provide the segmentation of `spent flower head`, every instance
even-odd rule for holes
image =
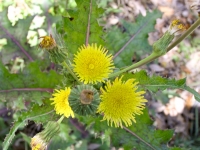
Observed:
[[[42,40],[39,45],[42,49],[50,50],[56,47],[56,43],[54,39],[50,33],[50,36],[43,36],[39,38],[42,38]]]
[[[68,117],[72,116],[70,117],[74,117],[74,113],[69,105],[68,98],[71,91],[71,89],[67,87],[66,86],[65,90],[56,90],[55,94],[54,92],[53,94],[53,98],[49,99],[53,101],[53,103],[51,103],[55,105],[55,108],[54,108],[56,112],[56,114],[63,115],[68,118]]]
[[[35,135],[31,140],[31,146],[32,150],[47,150],[47,146],[50,141],[54,135],[55,136],[57,134],[58,134],[60,127],[58,122],[50,121],[49,121],[46,126],[44,130],[41,132]]]
[[[104,78],[108,78],[109,74],[113,72],[112,68],[113,69],[114,68],[113,64],[112,57],[111,55],[107,55],[107,50],[101,46],[97,47],[96,43],[91,45],[85,46],[85,45],[79,48],[79,52],[75,55],[74,62],[74,71],[78,77],[79,77],[80,81],[84,82],[84,84],[91,83],[104,82]]]
[[[45,143],[47,142],[38,134],[34,136],[31,140],[31,146],[32,150],[46,150],[47,148],[47,144],[49,143]]]
[[[43,36],[39,38],[43,38],[39,45],[39,47],[48,51],[49,55],[50,58],[52,62],[60,64],[58,63],[61,63],[67,59],[67,56],[66,49],[62,48],[59,46],[57,46],[57,45],[54,38],[53,38],[51,34],[49,35],[51,36]]]
[[[80,115],[85,115],[83,116],[90,115],[94,115],[96,112],[97,106],[98,108],[99,102],[100,100],[98,91],[92,86],[83,84],[84,85],[78,85],[72,89],[69,98],[69,103],[71,107],[74,112]]]
[[[142,91],[136,92],[137,88],[136,85],[138,84],[133,80],[135,79],[130,79],[126,81],[122,81],[122,77],[120,78],[117,77],[112,83],[109,80],[106,84],[105,89],[101,88],[102,95],[100,96],[101,100],[100,104],[97,110],[98,113],[102,113],[103,115],[103,120],[107,120],[108,124],[112,126],[113,122],[115,127],[122,127],[123,122],[125,126],[129,126],[132,125],[132,121],[136,122],[135,117],[135,115],[139,115],[142,114],[142,110],[144,109],[145,103],[147,100],[141,95],[145,93]]]
[[[171,23],[169,28],[168,31],[171,35],[175,35],[176,36],[183,33],[187,28],[182,22],[181,24],[181,21],[177,19],[176,19],[171,22],[173,23]]]
[[[187,28],[185,25],[180,22],[180,20],[176,19],[171,22],[173,23],[171,23],[169,28],[160,39],[153,44],[153,52],[158,54],[161,55],[165,54],[167,52],[167,48],[170,44],[174,38],[176,36],[184,32]]]

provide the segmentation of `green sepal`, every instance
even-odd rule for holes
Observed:
[[[50,50],[48,50],[49,56],[52,62],[57,63],[55,64],[60,64],[67,59],[67,53],[64,53],[66,52],[62,49],[64,48],[57,47],[56,45],[56,47]]]
[[[170,32],[166,31],[168,32],[165,32],[163,36],[157,41],[153,44],[153,52],[160,55],[160,56],[165,54],[167,52],[167,48],[171,42],[174,38],[174,34],[170,34]]]
[[[41,132],[39,134],[46,143],[50,143],[49,142],[53,137],[59,133],[60,128],[59,123],[58,123],[54,121],[49,121],[46,126],[44,130]]]

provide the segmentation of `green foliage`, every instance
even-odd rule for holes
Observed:
[[[4,46],[5,51],[4,49],[2,52],[2,56],[5,56],[1,59],[4,63],[8,63],[7,61],[11,59],[15,56],[17,55],[21,55],[23,51],[29,50],[31,49],[29,45],[27,45],[27,41],[26,39],[30,25],[33,19],[33,16],[30,16],[25,19],[19,20],[15,26],[15,28],[12,27],[11,23],[6,16],[7,16],[7,10],[3,10],[5,11],[0,12],[0,38],[6,38],[7,40],[7,45]],[[34,53],[33,56],[35,55]],[[19,40],[20,38],[20,42]]]
[[[46,69],[49,60],[39,61],[28,63],[26,57],[30,61],[38,59],[43,52],[38,53],[37,48],[31,48],[27,41],[27,35],[28,31],[37,29],[37,27],[29,28],[34,16],[29,16],[19,20],[13,28],[7,17],[7,9],[0,13],[0,39],[7,39],[7,43],[1,51],[2,56],[2,62],[0,62],[0,100],[8,107],[14,109],[16,118],[12,126],[3,143],[0,140],[0,146],[3,146],[3,150],[7,150],[19,128],[24,128],[29,120],[44,124],[51,120],[57,120],[59,116],[56,115],[49,99],[54,88],[60,86],[67,86],[72,88],[77,87],[78,83],[74,78],[74,74],[65,68],[61,71],[62,75],[53,70]],[[104,33],[103,28],[99,25],[98,20],[105,11],[97,6],[97,1],[93,0],[69,0],[68,3],[61,1],[55,2],[54,4],[50,1],[44,0],[43,4],[39,4],[44,10],[43,14],[46,18],[47,22],[42,28],[47,29],[51,23],[49,22],[55,22],[60,19],[62,13],[62,21],[56,24],[57,30],[61,37],[57,43],[64,51],[68,49],[69,58],[71,59],[80,46],[95,43],[106,47],[113,55],[118,56],[114,60],[116,67],[119,67],[118,71],[124,67],[132,64],[132,59],[134,54],[139,55],[143,55],[151,52],[152,48],[148,42],[148,33],[153,32],[156,19],[162,15],[157,9],[152,12],[148,12],[146,16],[139,15],[134,23],[123,20],[120,23],[120,27],[117,25],[108,29],[108,33]],[[98,145],[100,150],[109,149],[112,147],[118,148],[144,150],[154,149],[159,150],[177,150],[182,149],[177,147],[171,148],[168,147],[168,141],[173,137],[173,130],[156,130],[149,116],[146,108],[142,115],[135,115],[136,123],[129,127],[117,128],[107,126],[107,121],[102,121],[102,115],[84,116],[75,115],[78,120],[75,124],[71,123],[74,119],[67,119],[61,124],[60,133],[53,138],[49,148],[50,150],[61,149],[68,149],[73,145],[76,149],[87,150],[90,144],[94,143]],[[128,72],[124,74],[123,80],[127,80],[134,77],[139,84],[139,90],[148,90],[154,93],[159,90],[172,89],[181,89],[186,90],[194,94],[196,99],[200,102],[200,95],[194,90],[189,87],[185,84],[186,79],[177,80],[173,79],[169,79],[154,75],[150,77],[144,70],[133,74]],[[12,74],[3,66],[16,56],[23,56],[26,66],[22,71],[16,74]],[[101,0],[100,5],[105,8],[107,3],[111,0]],[[97,85],[91,85],[98,89],[104,86],[104,82]],[[31,140],[25,134],[21,134],[28,143]],[[6,124],[0,119],[0,127],[5,128]],[[74,69],[67,57],[63,59],[67,61],[72,70]],[[58,16],[54,17],[47,13],[47,10]],[[108,9],[107,12],[116,12],[119,10],[115,10]],[[83,138],[82,132],[87,132],[87,136]]]
[[[145,54],[151,52],[152,48],[149,44],[148,41],[148,33],[153,32],[154,30],[154,26],[157,18],[161,17],[161,13],[156,10],[151,13],[149,11],[145,17],[141,15],[139,15],[134,23],[123,21],[121,22],[122,26],[122,28],[114,27],[109,31],[108,32],[105,38],[106,42],[106,46],[110,52],[114,55],[118,52],[122,52],[116,57],[114,61],[116,66],[119,67],[123,67],[132,64],[132,59],[135,53],[140,55]]]
[[[52,116],[54,107],[51,104],[50,106],[50,102],[47,98],[47,100],[43,101],[43,105],[41,106],[37,104],[33,105],[31,109],[28,110],[30,111],[25,111],[21,112],[21,114],[13,124],[13,125],[6,137],[3,144],[3,150],[7,150],[15,135],[15,133],[19,128],[23,128],[27,123],[28,120],[32,120],[39,124],[40,123],[45,123],[52,120],[55,120],[56,115],[53,115]]]
[[[139,82],[139,86],[144,89],[146,90],[146,89],[155,93],[156,92],[160,90],[162,91],[166,89],[181,89],[186,90],[191,93],[195,96],[196,100],[200,101],[200,97],[199,93],[189,87],[185,84],[186,80],[185,78],[180,80],[170,79],[164,78],[160,76],[154,75],[151,77],[147,75],[146,71],[142,70],[133,74],[129,73],[124,74],[124,81],[126,78],[126,80],[130,78],[134,78],[135,80]]]
[[[49,97],[51,95],[47,92],[52,92],[56,85],[60,84],[62,80],[62,76],[58,74],[53,70],[49,70],[51,71],[45,73],[41,71],[42,67],[46,63],[38,62],[33,62],[29,64],[28,64],[23,71],[17,74],[12,74],[6,69],[2,63],[0,63],[0,100],[6,102],[8,107],[12,107],[14,109],[22,109],[26,106],[22,103],[26,102],[36,102],[40,104],[41,104],[41,100],[45,97]]]
[[[68,48],[69,54],[73,54],[77,52],[79,47],[86,43],[87,37],[88,35],[88,42],[89,44],[94,43],[98,43],[98,45],[104,45],[103,39],[101,38],[103,33],[102,27],[99,26],[97,18],[99,18],[101,14],[102,16],[103,10],[104,9],[98,8],[96,1],[86,0],[76,0],[77,6],[77,8],[70,10],[68,10],[70,17],[63,17],[62,23],[58,24],[57,23],[57,28],[58,32],[63,33],[63,37],[66,44]],[[90,5],[91,2],[91,7]]]
[[[101,121],[102,117],[91,118],[93,117],[79,117],[79,121],[84,123],[87,127],[88,131],[91,131],[91,133],[95,132],[94,135],[98,136],[102,139],[102,143],[110,142],[106,145],[110,146],[109,145],[113,146],[117,148],[123,147],[123,148],[128,150],[129,149],[147,150],[152,149],[139,139],[130,133],[133,132],[150,145],[157,150],[163,150],[168,149],[167,146],[168,141],[172,138],[173,132],[173,130],[157,130],[152,126],[153,122],[149,117],[147,109],[146,109],[143,114],[139,116],[135,116],[136,118],[136,123],[135,123],[131,126],[127,128],[130,131],[129,133],[124,129],[120,128],[108,127],[106,121]],[[101,136],[101,132],[105,132],[105,134]]]

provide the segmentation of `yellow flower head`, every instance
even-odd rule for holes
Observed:
[[[39,38],[43,38],[43,39],[40,43],[39,45],[40,47],[46,49],[47,50],[54,49],[52,48],[56,47],[56,43],[51,34],[49,35],[51,36],[43,36]]]
[[[101,46],[97,47],[96,43],[91,45],[89,45],[86,47],[85,45],[79,48],[79,50],[78,54],[75,55],[74,62],[74,71],[80,79],[80,81],[84,82],[85,84],[90,83],[92,83],[103,82],[105,78],[108,78],[109,74],[112,72],[113,66],[112,56],[111,55],[107,55],[107,50]]]
[[[65,90],[56,90],[56,93],[53,94],[54,97],[49,100],[53,100],[53,103],[51,103],[55,105],[55,109],[56,113],[61,115],[65,115],[67,118],[71,116],[74,117],[74,113],[69,105],[68,98],[71,91],[71,89],[69,88],[65,88]]]
[[[38,134],[32,138],[31,141],[31,146],[32,150],[46,150],[47,148],[47,144],[42,138],[42,137]]]
[[[112,84],[109,80],[106,84],[105,89],[101,88],[102,95],[100,96],[101,100],[100,104],[98,108],[98,113],[103,113],[103,120],[107,120],[108,124],[112,126],[113,122],[116,127],[122,127],[122,122],[127,126],[128,126],[132,125],[132,121],[136,122],[135,119],[135,114],[139,115],[142,114],[142,109],[144,109],[144,102],[148,102],[147,101],[143,96],[140,95],[144,94],[144,91],[136,92],[137,88],[136,85],[137,85],[136,81],[134,84],[134,79],[130,79],[125,82],[122,81],[122,78],[116,78]]]

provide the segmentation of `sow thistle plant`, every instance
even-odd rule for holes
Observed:
[[[136,134],[130,129],[135,127],[143,114],[148,101],[144,96],[146,88],[141,87],[139,77],[135,78],[132,77],[132,70],[148,63],[165,54],[191,33],[194,29],[198,27],[200,23],[200,18],[188,29],[180,20],[175,19],[171,23],[168,30],[163,35],[163,36],[152,45],[153,50],[151,54],[147,57],[138,62],[128,66],[120,68],[118,68],[114,62],[114,57],[110,51],[112,50],[105,48],[107,47],[100,42],[89,42],[90,35],[89,24],[87,27],[85,43],[78,43],[80,47],[74,50],[70,47],[59,44],[51,34],[48,36],[42,36],[39,45],[40,48],[49,54],[50,60],[54,63],[62,67],[62,71],[58,72],[64,76],[63,83],[56,87],[48,100],[54,108],[54,112],[61,118],[57,121],[48,121],[43,131],[37,134],[32,138],[30,143],[32,150],[46,150],[52,138],[58,134],[60,129],[60,125],[63,119],[69,119],[82,117],[101,118],[101,123],[107,123],[107,127],[117,129],[117,132],[121,130],[125,130],[147,145],[151,149],[156,149]],[[7,141],[8,143],[11,138],[7,137],[5,146],[8,147]],[[70,84],[66,83],[66,79],[72,81]],[[67,38],[71,38],[69,33]],[[66,39],[63,39],[63,44]],[[75,20],[68,20],[73,22]]]
[[[74,56],[73,62],[70,67],[66,62],[64,63],[60,61],[60,55],[64,56],[61,49],[57,48],[55,41],[50,34],[50,36],[45,36],[39,45],[41,48],[45,49],[49,52],[51,60],[56,60],[53,62],[60,62],[61,65],[65,63],[64,68],[67,64],[67,68],[72,75],[77,80],[76,84],[72,87],[65,87],[65,89],[55,89],[51,99],[56,113],[57,114],[65,116],[66,118],[73,117],[77,115],[87,116],[89,115],[94,116],[98,114],[103,116],[103,120],[106,120],[110,126],[119,127],[123,128],[123,124],[126,126],[131,126],[134,121],[136,124],[135,115],[140,115],[145,107],[145,102],[147,102],[143,95],[146,92],[142,91],[137,91],[137,82],[133,79],[123,80],[123,76],[119,77],[120,73],[114,80],[109,79],[109,75],[111,77],[114,69],[113,57],[104,47],[95,43],[90,44],[81,46],[78,52]],[[101,85],[100,88],[94,88],[97,84]],[[66,57],[63,61],[70,59],[65,55]],[[57,55],[52,51],[56,51]],[[72,70],[69,68],[73,68]]]
[[[55,39],[51,36],[44,36],[42,41],[39,43],[40,47],[46,50],[50,55],[51,60],[58,63],[68,70],[77,82],[73,87],[65,87],[65,89],[55,89],[51,99],[53,105],[55,110],[56,114],[62,115],[67,118],[71,117],[73,118],[77,115],[87,116],[89,115],[95,117],[95,115],[102,115],[103,118],[102,121],[107,121],[108,125],[121,128],[130,126],[137,122],[135,116],[143,113],[143,110],[147,101],[144,97],[145,91],[138,90],[138,82],[135,81],[135,79],[123,79],[122,73],[127,72],[126,68],[120,71],[113,73],[113,71],[115,68],[111,54],[108,54],[109,51],[101,45],[94,43],[86,45],[81,46],[78,51],[74,56],[73,63],[67,64],[65,60],[70,60],[67,55],[62,55],[65,53],[56,45]],[[157,41],[153,45],[154,50],[153,54],[160,56],[167,52],[167,48],[177,34],[178,35],[187,29],[179,20],[174,20],[171,24],[168,31]],[[43,133],[40,133],[32,139],[31,145],[33,149],[37,149],[38,144],[32,144],[35,143],[41,143],[41,147],[45,148],[49,140],[45,140],[47,138],[39,136]],[[95,88],[97,84],[100,85],[100,88]],[[44,129],[48,131],[48,128]]]

